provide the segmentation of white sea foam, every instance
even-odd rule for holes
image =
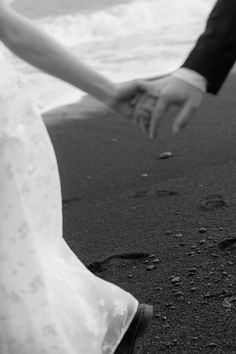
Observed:
[[[90,43],[96,41],[102,41],[117,37],[148,33],[151,31],[162,31],[173,26],[182,24],[186,24],[205,19],[214,1],[214,0],[156,0],[140,0],[130,3],[115,6],[95,12],[89,13],[78,13],[55,17],[48,17],[40,20],[41,25],[50,33],[66,45],[71,46],[76,46],[83,43]]]
[[[94,12],[87,11],[54,17],[47,17],[37,20],[44,29],[58,40],[71,49],[81,59],[92,65],[96,69],[110,78],[120,82],[138,77],[149,77],[171,71],[179,66],[202,30],[208,14],[215,0],[137,0]],[[81,95],[77,90],[39,72],[18,60],[13,59],[13,63],[22,72],[26,74],[35,87],[40,106],[43,111],[53,107],[74,101]]]

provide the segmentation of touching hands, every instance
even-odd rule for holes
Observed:
[[[170,108],[174,106],[178,106],[179,110],[177,115],[174,120],[172,128],[173,133],[179,133],[187,124],[201,104],[204,95],[205,94],[192,85],[180,79],[171,76],[167,76],[153,81],[134,80],[123,84],[117,85],[116,90],[116,95],[109,105],[110,107],[136,124],[140,126],[141,130],[148,135],[150,139],[155,139],[157,136],[161,126],[162,122]]]
[[[140,80],[134,80],[120,84],[115,84],[115,93],[107,104],[111,108],[116,112],[121,115],[131,120],[135,120],[135,105],[143,96],[146,90],[146,82],[145,84]]]
[[[199,107],[202,101],[204,93],[195,87],[180,79],[170,76],[169,76],[153,81],[140,82],[141,87],[146,93],[137,101],[134,113],[134,119],[144,132],[147,133],[150,139],[154,139],[157,137],[161,124],[170,108],[174,106],[179,106],[179,111],[174,120],[172,128],[173,133],[179,133],[187,124],[189,120],[194,114]]]

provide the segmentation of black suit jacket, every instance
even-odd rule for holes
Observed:
[[[185,67],[196,71],[205,77],[208,82],[208,92],[215,94],[218,92],[234,63],[236,59],[236,0],[218,0],[208,19],[205,31],[199,38],[194,48],[183,65]]]

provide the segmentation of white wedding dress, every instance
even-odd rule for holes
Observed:
[[[62,207],[60,183],[54,151],[45,126],[27,90],[27,86],[24,81],[10,66],[1,53],[0,60],[0,222],[0,354],[113,354],[133,318],[138,306],[137,300],[131,295],[118,287],[95,276],[82,264],[65,242],[62,236]]]

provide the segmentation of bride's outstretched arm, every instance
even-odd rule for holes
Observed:
[[[115,84],[90,68],[90,67],[80,61],[68,50],[47,34],[31,21],[16,13],[10,6],[5,3],[5,0],[0,0],[0,38],[11,51],[32,65],[47,73],[52,75],[92,95],[110,105],[118,99],[123,99],[131,97],[138,91],[138,82],[133,82],[124,88]]]

